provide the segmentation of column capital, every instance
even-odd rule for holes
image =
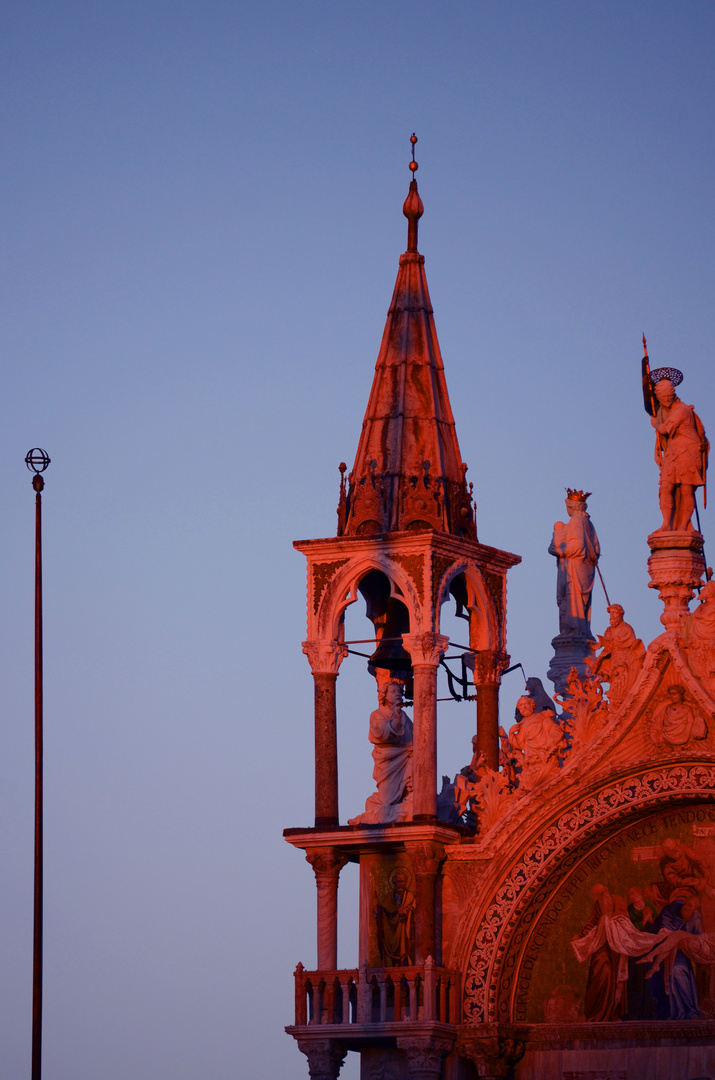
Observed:
[[[312,1080],[337,1080],[341,1068],[347,1053],[347,1048],[341,1043],[334,1040],[322,1039],[297,1039],[300,1051],[308,1057],[309,1073]]]
[[[498,1080],[511,1076],[513,1068],[525,1054],[525,1045],[523,1041],[496,1037],[460,1036],[456,1048],[460,1056],[472,1062],[476,1067],[478,1076],[487,1080]]]
[[[473,652],[474,661],[473,676],[475,686],[500,686],[502,674],[509,667],[510,655],[498,650],[485,649]],[[468,665],[472,666],[467,660]]]
[[[424,633],[402,634],[402,644],[409,653],[412,660],[413,667],[422,665],[426,666],[437,667],[448,648],[449,637],[431,632]]]
[[[306,853],[306,859],[313,868],[317,883],[321,884],[326,883],[338,882],[340,871],[348,861],[348,856],[332,847],[310,849]]]
[[[409,841],[405,843],[405,851],[410,857],[415,876],[423,876],[434,877],[445,858],[445,850],[443,845],[432,841]]]
[[[397,1047],[404,1052],[407,1058],[410,1076],[427,1079],[433,1077],[437,1080],[442,1076],[442,1063],[445,1056],[450,1053],[453,1048],[452,1040],[431,1036],[397,1036]]]
[[[307,657],[313,674],[338,674],[338,670],[343,660],[348,654],[347,647],[335,640],[329,641],[307,640],[302,643],[302,651]]]

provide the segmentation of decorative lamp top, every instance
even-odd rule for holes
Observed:
[[[586,492],[580,489],[572,489],[567,487],[566,489],[568,501],[580,502],[585,503],[592,493],[590,492]]]
[[[25,461],[27,468],[37,474],[44,472],[52,461],[46,451],[40,448],[31,448],[25,457]]]
[[[418,137],[413,133],[410,139],[412,146],[412,161],[408,164],[413,177],[410,183],[408,195],[403,206],[403,213],[408,219],[408,252],[417,252],[417,238],[418,222],[424,211],[424,207],[418,192],[417,182],[414,176],[419,164],[415,161],[415,147]]]
[[[651,372],[651,380],[654,387],[658,382],[664,379],[668,379],[674,386],[678,386],[683,380],[683,374],[680,370],[670,367],[662,367]]]

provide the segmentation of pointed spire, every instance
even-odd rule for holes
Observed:
[[[424,269],[424,258],[417,250],[417,225],[424,209],[413,177],[403,209],[408,221],[408,248],[402,256],[378,358],[353,470],[349,475],[347,493],[342,485],[338,534],[373,535],[408,529],[431,529],[477,539],[471,495],[460,453]],[[413,154],[417,137],[413,133],[411,171],[413,176],[418,166]]]

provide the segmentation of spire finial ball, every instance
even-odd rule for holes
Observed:
[[[418,140],[418,139],[415,133],[413,133],[410,138],[412,149],[412,160],[409,164],[409,169],[414,174],[417,170],[419,166],[415,159],[415,146]]]

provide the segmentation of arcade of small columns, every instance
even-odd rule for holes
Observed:
[[[391,590],[408,609],[411,626],[439,625],[439,608],[448,597],[450,583],[462,573],[467,589],[471,644],[478,646],[465,655],[472,671],[477,701],[477,749],[488,767],[497,770],[499,758],[499,722],[498,699],[501,676],[509,664],[509,656],[503,651],[505,616],[505,571],[519,561],[519,557],[468,541],[430,534],[410,534],[407,544],[431,571],[430,555],[435,547],[452,549],[453,564],[431,592],[433,602],[422,606],[410,577],[396,573],[397,563],[384,556],[406,551],[406,534],[370,541],[357,538],[299,542],[294,545],[309,557],[309,581],[315,591],[316,560],[347,554],[350,546],[372,549],[373,559],[342,559],[352,565],[338,571],[312,606],[309,599],[309,630],[316,634],[302,644],[314,678],[315,734],[315,829],[310,843],[300,842],[315,872],[317,891],[317,969],[328,972],[337,969],[337,892],[340,871],[348,860],[341,829],[340,848],[324,843],[339,828],[336,682],[339,669],[348,652],[341,640],[345,608],[358,598],[358,582],[371,570],[389,571]],[[409,655],[413,676],[413,821],[400,824],[400,833],[415,874],[415,960],[418,965],[435,954],[435,884],[445,847],[430,836],[437,821],[437,670],[451,639],[431,630],[401,634],[402,645]],[[497,603],[485,584],[480,568],[485,565],[501,582]]]

